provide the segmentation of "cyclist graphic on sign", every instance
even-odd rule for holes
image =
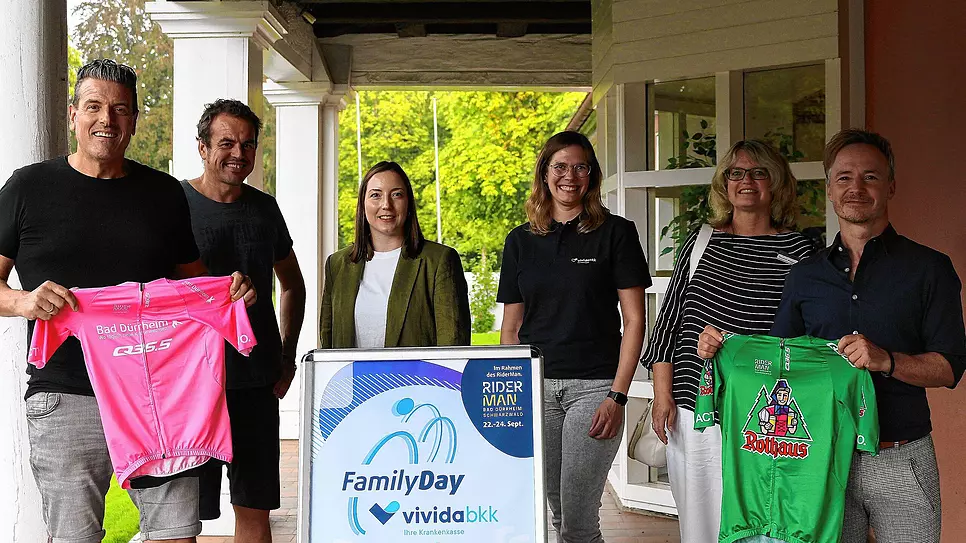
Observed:
[[[799,416],[795,409],[791,405],[792,400],[791,389],[786,379],[778,379],[770,395],[770,402],[758,412],[758,419],[762,434],[772,436],[783,437],[796,433]]]

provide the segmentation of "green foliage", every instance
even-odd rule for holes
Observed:
[[[139,513],[126,491],[122,490],[118,484],[116,478],[112,477],[110,487],[106,497],[105,505],[104,526],[106,533],[104,543],[127,543],[139,530]]]
[[[683,130],[678,157],[669,157],[666,169],[681,169],[708,167],[716,165],[716,135],[707,131],[709,124],[706,120],[700,120],[700,127],[706,132],[698,132],[690,135],[687,130]]]
[[[470,309],[472,317],[472,331],[476,333],[483,333],[492,331],[495,321],[495,317],[490,311],[496,306],[497,282],[495,274],[486,256],[487,251],[483,250],[477,265],[473,270],[474,276],[474,283],[470,295]]]
[[[493,332],[477,333],[472,333],[471,340],[471,345],[475,346],[498,345],[500,344],[500,331],[491,331]]]
[[[74,85],[76,84],[77,74],[78,71],[82,65],[80,51],[68,43],[68,85],[69,89],[67,93],[72,94]]]
[[[275,108],[269,104],[265,102],[263,113],[259,115],[262,122],[262,128],[259,138],[259,146],[262,150],[263,166],[263,185],[264,191],[273,196],[276,196],[276,162],[275,151],[276,135]]]
[[[163,171],[168,171],[172,153],[172,103],[173,45],[143,9],[145,0],[84,0],[75,10],[79,22],[72,40],[84,62],[99,58],[110,58],[133,67],[138,75],[138,93],[140,102],[137,131],[126,153],[127,157]]]
[[[433,134],[432,99],[437,98],[439,127],[441,206],[443,242],[457,249],[472,269],[484,250],[493,257],[501,254],[505,236],[513,227],[526,221],[523,205],[529,193],[536,156],[546,139],[564,128],[583,98],[583,93],[375,91],[360,91],[363,171],[380,160],[394,160],[400,164],[413,182],[421,228],[428,239],[436,240],[436,210]],[[352,241],[359,178],[357,161],[355,106],[349,105],[340,117],[340,186],[339,209],[340,243],[343,247]]]
[[[82,65],[80,52],[72,45],[68,43],[68,99],[72,95],[74,86],[76,83],[77,73]],[[76,149],[76,138],[72,130],[68,129],[69,149]]]

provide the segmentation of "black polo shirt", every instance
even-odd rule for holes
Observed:
[[[835,341],[851,333],[861,333],[876,345],[889,351],[914,355],[929,352],[941,353],[950,363],[957,384],[966,368],[966,338],[960,294],[961,283],[948,256],[900,236],[890,224],[882,235],[867,241],[853,282],[849,280],[850,259],[838,236],[830,247],[792,267],[786,280],[782,297],[771,334],[781,337],[813,336]],[[876,389],[881,437],[883,441],[915,440],[931,432],[930,414],[925,389],[873,372],[872,377]]]
[[[519,337],[521,343],[538,346],[544,355],[545,377],[557,379],[614,379],[619,361],[622,323],[618,308],[618,290],[640,286],[646,288],[651,285],[649,270],[634,223],[619,216],[609,215],[601,226],[588,233],[578,233],[579,217],[565,224],[553,222],[551,232],[543,236],[530,233],[529,222],[516,228],[506,237],[497,301],[504,303],[524,303],[524,315]]]

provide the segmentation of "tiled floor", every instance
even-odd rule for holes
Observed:
[[[679,543],[678,523],[671,519],[648,516],[620,510],[608,490],[604,494],[600,511],[602,532],[607,543]],[[296,514],[297,510],[296,493],[298,459],[297,440],[282,441],[281,475],[282,483],[281,509],[272,512],[271,520],[274,543],[294,543],[296,539]],[[234,537],[198,537],[198,543],[233,543]],[[550,542],[555,541],[555,534],[551,532]]]

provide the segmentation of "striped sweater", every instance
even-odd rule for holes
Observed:
[[[697,235],[697,230],[687,238],[676,265],[658,317],[641,361],[649,370],[655,362],[671,362],[673,366],[672,393],[676,405],[694,412],[698,385],[703,364],[696,351],[698,336],[708,323],[724,331],[740,334],[767,334],[771,328],[781,296],[783,285],[793,260],[798,261],[812,253],[812,242],[800,233],[792,232],[758,236],[739,236],[718,231],[714,232],[692,278],[688,279],[690,257]]]

